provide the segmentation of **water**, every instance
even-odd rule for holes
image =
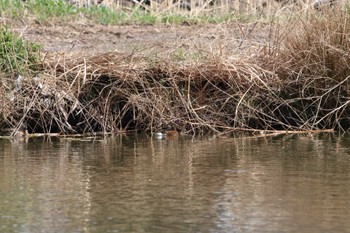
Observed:
[[[225,139],[215,139],[211,138],[195,139],[183,137],[160,140],[145,136],[128,136],[109,138],[33,138],[25,142],[4,140],[0,140],[0,232],[170,232],[348,232],[350,227],[350,136],[319,135],[291,135],[271,137]]]

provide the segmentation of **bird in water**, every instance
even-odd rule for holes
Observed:
[[[155,133],[155,136],[157,139],[172,138],[178,135],[178,134],[177,130],[169,126],[165,128],[160,131]]]

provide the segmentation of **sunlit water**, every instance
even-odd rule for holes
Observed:
[[[26,142],[4,140],[0,140],[0,232],[186,232],[350,232],[350,136],[321,135],[291,135],[271,137],[223,139],[194,139],[183,137],[159,140],[151,137],[129,136],[105,138],[70,138],[31,139]]]

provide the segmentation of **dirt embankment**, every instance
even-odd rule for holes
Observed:
[[[146,56],[158,56],[166,58],[173,58],[182,54],[203,53],[206,55],[211,53],[229,56],[235,56],[243,53],[247,56],[247,50],[254,51],[257,47],[261,47],[269,38],[269,26],[261,23],[231,23],[215,25],[214,24],[198,25],[158,25],[154,26],[144,25],[107,26],[81,22],[61,23],[42,25],[34,22],[27,25],[19,25],[14,29],[26,39],[43,45],[44,51],[64,53],[77,57],[84,56],[88,56],[112,52],[124,53],[128,54],[133,53],[140,54]]]
[[[17,131],[25,125],[30,133],[42,132],[47,133],[123,132],[131,130],[152,132],[169,127],[185,133],[226,132],[241,130],[256,131],[292,130],[296,131],[337,129],[346,130],[350,128],[348,102],[349,70],[347,60],[348,54],[344,52],[349,46],[347,27],[338,27],[347,24],[349,16],[345,15],[337,18],[333,16],[321,18],[317,15],[306,20],[301,18],[295,23],[290,23],[286,28],[261,22],[243,23],[235,22],[212,25],[167,25],[147,26],[143,25],[111,26],[96,25],[84,22],[57,23],[50,25],[41,25],[36,23],[20,24],[13,28],[26,39],[43,45],[43,52],[47,53],[47,59],[44,63],[44,71],[40,76],[24,79],[22,86],[11,98],[12,102],[4,95],[3,116],[7,124]],[[330,32],[328,37],[320,37],[319,32]],[[341,35],[342,40],[340,45],[337,35]]]
[[[18,23],[11,28],[25,39],[43,45],[42,49],[50,58],[46,66],[45,75],[37,78],[34,87],[32,81],[25,79],[24,89],[14,94],[17,109],[14,113],[10,109],[13,103],[7,103],[7,123],[16,131],[26,126],[31,133],[46,132],[76,133],[97,131],[156,130],[170,126],[179,130],[189,132],[214,130],[226,128],[225,124],[220,123],[220,118],[227,118],[220,113],[216,115],[219,106],[206,108],[215,97],[217,102],[224,102],[229,96],[222,96],[214,90],[210,95],[201,93],[207,88],[208,79],[215,78],[216,63],[222,60],[241,57],[245,59],[260,50],[269,38],[269,26],[262,23],[239,23],[188,25],[141,25],[107,26],[81,22],[42,24],[33,21],[28,23]],[[181,100],[184,86],[191,85],[187,78],[198,78],[203,80],[188,88],[193,89],[195,99],[202,99],[197,104],[197,100]],[[203,117],[215,123],[217,117],[220,125],[211,127]],[[200,73],[208,68],[210,72],[202,77]],[[194,108],[203,109],[199,117]],[[228,78],[226,70],[223,75],[223,79]],[[171,101],[174,106],[169,108]],[[190,64],[185,68],[180,66]],[[182,106],[186,102],[188,106]]]

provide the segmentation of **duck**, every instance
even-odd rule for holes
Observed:
[[[158,132],[154,132],[156,133],[154,134],[157,139],[161,139],[174,137],[178,135],[178,134],[177,130],[171,127],[166,127],[168,128],[165,128]]]
[[[24,122],[18,126],[10,128],[6,128],[3,132],[2,130],[1,133],[4,133],[5,136],[16,137],[26,137],[28,134],[28,129],[27,124],[28,123]]]

